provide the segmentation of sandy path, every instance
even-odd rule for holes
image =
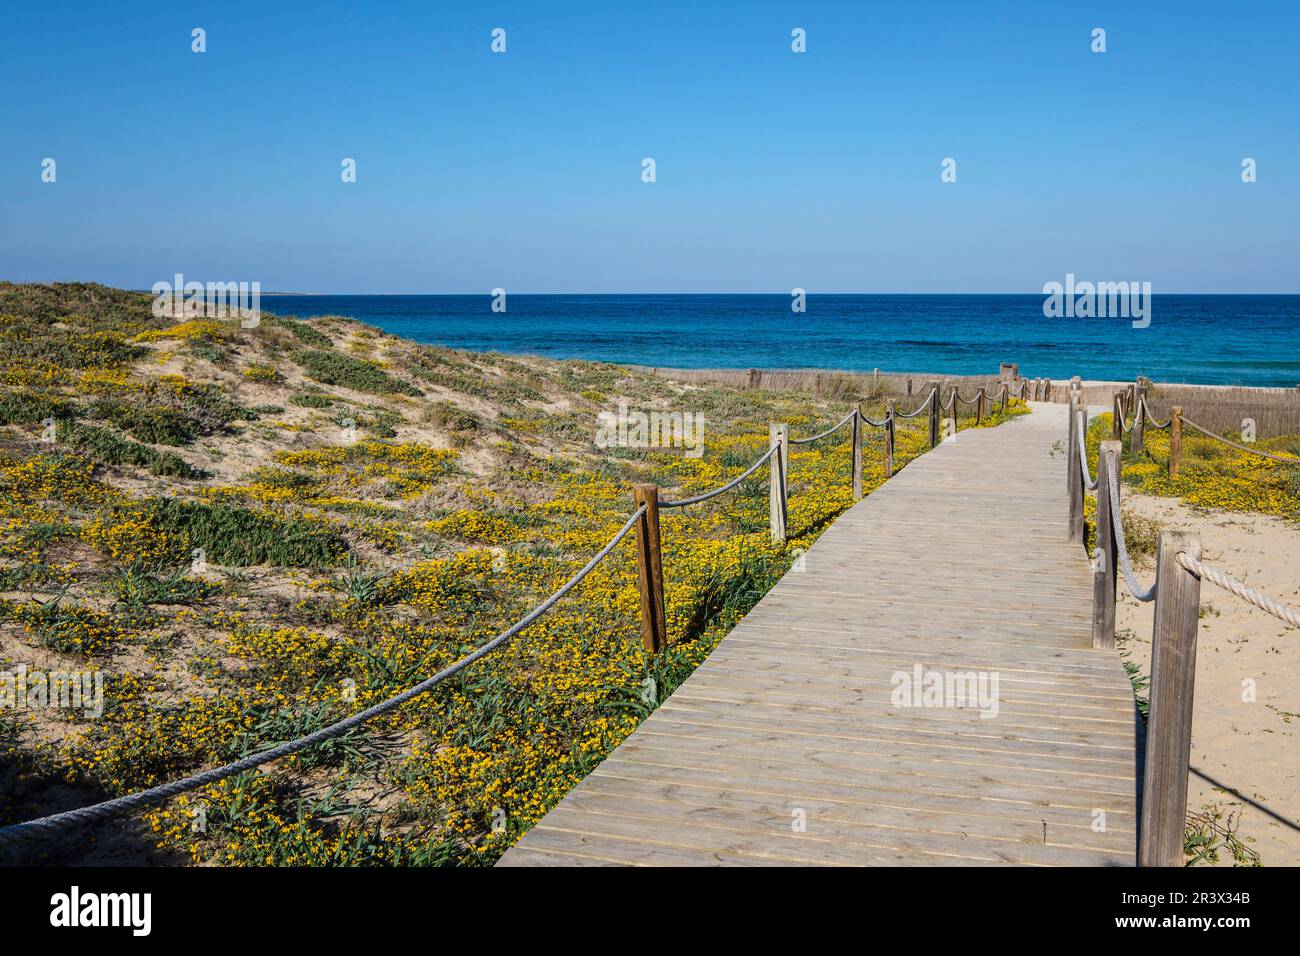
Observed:
[[[1300,865],[1300,632],[1285,628],[1280,621],[1207,582],[1202,587],[1193,726],[1189,812],[1214,804],[1240,814],[1239,837],[1258,853],[1264,866]],[[1125,498],[1124,509],[1155,519],[1162,527],[1199,533],[1206,561],[1295,608],[1300,605],[1300,526],[1268,516],[1194,510],[1172,499],[1135,495]],[[1121,582],[1116,631],[1131,631],[1132,660],[1148,675],[1154,604],[1137,604]],[[1154,565],[1149,561],[1137,574],[1144,583],[1153,579]],[[1243,700],[1247,680],[1255,681],[1255,701]],[[1231,865],[1231,855],[1220,852],[1220,864]]]

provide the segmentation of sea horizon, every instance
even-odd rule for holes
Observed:
[[[773,293],[507,293],[503,311],[494,311],[492,294],[352,294],[262,293],[265,312],[289,316],[343,315],[420,343],[469,350],[658,367],[701,369],[821,369],[852,372],[924,372],[953,375],[993,375],[1001,362],[1015,362],[1028,377],[1130,380],[1142,374],[1158,382],[1218,385],[1291,387],[1300,382],[1300,295],[1273,293],[1152,294],[1149,326],[1138,327],[1128,318],[1050,318],[1044,315],[1042,293],[809,293],[803,313],[793,311],[791,294]]]

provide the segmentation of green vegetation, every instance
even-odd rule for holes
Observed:
[[[347,551],[346,541],[319,522],[299,518],[283,517],[230,504],[212,504],[164,498],[146,502],[145,512],[160,533],[175,537],[171,555],[177,560],[186,560],[194,549],[202,547],[208,561],[223,565],[243,566],[265,564],[288,567],[312,568],[327,567],[337,563]]]
[[[168,476],[186,479],[202,478],[202,472],[191,465],[176,453],[159,451],[148,446],[124,438],[106,429],[74,422],[63,429],[63,439],[74,448],[91,456],[98,461],[110,465],[130,465],[142,468],[157,476]]]
[[[334,385],[372,394],[399,394],[415,396],[421,393],[410,384],[395,378],[385,371],[374,361],[357,358],[333,351],[315,350],[301,350],[293,354],[293,359],[309,376],[326,385]]]

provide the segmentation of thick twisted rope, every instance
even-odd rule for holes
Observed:
[[[1144,397],[1141,403],[1144,414],[1144,422],[1145,426],[1158,430],[1163,430],[1171,426],[1172,418],[1160,423],[1152,414],[1150,408]]]
[[[1079,456],[1081,465],[1082,478],[1087,490],[1091,491],[1096,490],[1098,483],[1091,475],[1087,458],[1086,421],[1084,413],[1081,409],[1076,414]]]
[[[1239,580],[1203,563],[1185,552],[1179,552],[1175,557],[1179,564],[1190,572],[1208,580],[1253,605],[1275,616],[1291,627],[1300,629],[1300,612],[1248,586]]]
[[[789,442],[793,445],[798,444],[805,444],[815,442],[830,435],[837,431],[852,420],[857,412],[856,409],[851,411],[848,415],[837,424],[825,431],[816,435],[810,437],[798,439],[791,438]]]
[[[1289,464],[1300,464],[1300,459],[1293,456],[1283,456],[1259,450],[1230,440],[1201,426],[1183,415],[1182,419],[1183,423],[1204,434],[1209,437],[1242,451],[1265,458]]]
[[[675,500],[669,500],[659,499],[658,504],[659,508],[675,508],[700,503],[721,495],[733,489],[757,470],[773,456],[781,446],[778,442],[748,468],[745,472],[718,488],[700,495],[691,498]]]
[[[1111,414],[1118,414],[1122,432],[1131,432],[1133,427],[1133,422],[1128,421],[1120,403],[1116,403],[1116,408]]]
[[[890,420],[890,416],[886,414],[886,418],[880,421],[876,421],[864,415],[862,417],[862,421],[869,425],[879,428],[888,426]]]
[[[185,792],[215,783],[339,736],[426,693],[511,640],[549,610],[592,571],[626,535],[647,509],[643,504],[600,551],[555,592],[509,628],[461,659],[422,682],[382,702],[303,737],[242,758],[237,761],[139,792],[78,809],[55,814],[0,828],[0,846],[48,835],[60,829],[107,819],[158,803]]]
[[[1119,466],[1116,456],[1112,451],[1107,453],[1106,475],[1110,493],[1110,510],[1112,525],[1118,553],[1120,566],[1127,586],[1134,598],[1141,602],[1148,602],[1154,599],[1156,591],[1155,581],[1149,588],[1144,588],[1138,583],[1128,551],[1121,516],[1118,478]]]
[[[895,412],[895,417],[905,419],[910,419],[915,417],[928,408],[930,404],[931,398],[936,393],[936,389],[931,389],[930,395],[926,398],[918,408],[909,413],[905,413]]]

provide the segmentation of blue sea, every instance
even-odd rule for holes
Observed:
[[[415,341],[473,350],[595,360],[659,367],[710,368],[801,368],[964,375],[995,374],[1001,361],[1018,362],[1022,376],[1130,380],[1141,373],[1159,382],[1293,386],[1300,382],[1300,295],[1157,295],[1152,297],[1150,326],[1137,329],[1125,318],[1046,318],[1043,295],[808,295],[805,313],[793,313],[790,295],[507,295],[505,313],[493,312],[489,295],[262,295],[263,310],[295,316],[345,315]]]

